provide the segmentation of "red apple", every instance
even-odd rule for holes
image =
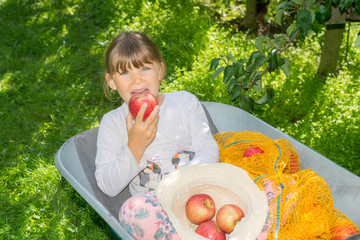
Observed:
[[[218,211],[216,215],[216,222],[219,228],[226,233],[230,233],[234,230],[235,226],[244,216],[244,214],[242,210],[239,206],[232,204],[224,204]]]
[[[210,220],[202,223],[196,228],[195,232],[200,235],[208,239],[215,240],[225,240],[226,238],[226,236],[224,232],[220,230],[214,221]]]
[[[336,223],[331,229],[332,236],[331,240],[344,240],[353,235],[360,233],[360,232],[356,225],[352,223],[344,222],[339,222],[341,223]]]
[[[208,220],[212,219],[215,214],[216,210],[214,201],[213,200],[209,195],[205,194],[198,194],[191,196],[188,200],[186,206],[186,215],[189,221],[195,224],[199,224]]]
[[[144,92],[146,93],[137,94],[133,95],[129,101],[129,110],[133,118],[136,118],[137,114],[141,107],[144,103],[147,103],[147,107],[144,114],[143,119],[144,122],[151,113],[155,107],[155,106],[159,105],[157,98],[152,94],[148,92]]]
[[[297,172],[301,170],[301,163],[297,153],[295,150],[290,150],[289,162],[288,163],[284,169],[284,172],[287,173],[293,173]]]
[[[258,147],[249,147],[251,148],[247,148],[244,153],[243,156],[244,157],[251,157],[255,154],[261,154],[265,152],[260,148]]]

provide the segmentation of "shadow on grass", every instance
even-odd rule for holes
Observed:
[[[102,65],[102,53],[93,50],[93,46],[97,44],[97,35],[110,24],[115,8],[112,1],[83,1],[77,5],[70,1],[8,1],[0,4],[1,52],[0,73],[2,77],[0,96],[1,101],[0,112],[1,130],[0,145],[3,150],[0,159],[0,177],[5,184],[6,191],[2,189],[2,193],[9,193],[8,200],[3,204],[3,209],[10,209],[14,214],[8,215],[5,225],[3,217],[0,224],[11,227],[4,233],[9,236],[20,236],[34,238],[60,239],[61,233],[80,239],[65,226],[46,224],[49,220],[53,222],[59,219],[58,214],[68,213],[56,210],[60,207],[67,209],[67,205],[75,207],[74,212],[80,213],[88,208],[83,200],[73,201],[79,197],[73,190],[65,198],[63,194],[63,185],[69,185],[64,180],[58,183],[58,192],[51,196],[47,192],[41,193],[46,197],[42,197],[33,189],[28,189],[27,182],[30,173],[36,170],[40,159],[45,160],[51,169],[54,165],[53,160],[56,151],[66,139],[91,123],[101,100],[97,81]],[[80,219],[72,224],[79,227],[84,235],[88,226],[81,226],[82,217],[70,215],[69,219]],[[107,229],[92,209],[90,215],[94,219],[93,224],[104,229]],[[32,226],[28,224],[34,213],[46,219],[33,219]],[[41,215],[44,209],[50,212],[45,215]],[[90,98],[90,92],[99,92]],[[49,203],[46,199],[50,197],[54,199]],[[7,181],[12,177],[14,181]],[[89,234],[94,230],[89,229]]]

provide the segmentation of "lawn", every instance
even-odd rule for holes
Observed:
[[[212,58],[230,53],[239,58],[247,58],[255,48],[253,38],[242,32],[234,32],[219,22],[196,0],[125,1],[35,0],[0,0],[0,185],[0,239],[108,239],[111,235],[104,222],[90,206],[83,200],[61,176],[54,165],[54,154],[68,138],[82,131],[98,126],[103,114],[119,106],[121,102],[113,102],[106,99],[102,90],[102,82],[104,78],[103,56],[109,41],[119,32],[125,30],[144,31],[157,43],[168,65],[167,77],[162,86],[162,91],[186,90],[192,92],[202,101],[213,101],[232,104],[220,77],[211,82],[210,62]],[[350,171],[360,176],[360,67],[360,50],[352,47],[360,26],[352,23],[346,62],[344,58],[346,51],[346,37],[341,50],[341,69],[337,76],[328,76],[323,83],[315,75],[320,58],[323,35],[323,29],[303,39],[298,39],[286,53],[291,62],[291,76],[287,77],[282,73],[273,73],[265,76],[266,83],[274,87],[276,94],[274,100],[263,108],[256,108],[254,115],[314,149]]]

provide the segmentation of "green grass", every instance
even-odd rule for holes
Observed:
[[[163,91],[187,90],[197,95],[200,100],[230,103],[220,78],[211,83],[210,60],[223,54],[231,53],[239,58],[248,57],[254,48],[251,39],[241,32],[233,35],[225,28],[213,22],[206,9],[195,1],[170,0],[152,1],[104,1],[48,0],[40,1],[0,0],[0,185],[0,239],[108,239],[111,235],[102,219],[72,188],[61,176],[54,165],[54,155],[63,143],[75,134],[98,125],[102,115],[120,104],[108,101],[102,92],[103,68],[103,54],[110,40],[121,30],[145,31],[158,45],[168,65],[167,77],[162,87]],[[289,49],[287,54],[292,63],[292,76],[287,78],[282,74],[273,74],[266,76],[266,81],[276,89],[276,97],[267,107],[256,109],[255,115],[321,153],[360,176],[360,119],[359,115],[360,83],[360,49],[349,48],[348,63],[343,64],[343,69],[337,77],[331,76],[326,79],[326,83],[320,83],[316,77],[316,69],[320,58],[322,33],[296,42],[297,46]],[[353,23],[351,30],[351,43],[360,28]],[[345,54],[345,38],[341,54]]]

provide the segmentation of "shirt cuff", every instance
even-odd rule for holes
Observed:
[[[147,163],[144,157],[142,157],[139,163],[136,160],[133,154],[127,145],[125,147],[125,151],[132,163],[139,171],[139,172],[143,170],[143,169],[147,167]]]

